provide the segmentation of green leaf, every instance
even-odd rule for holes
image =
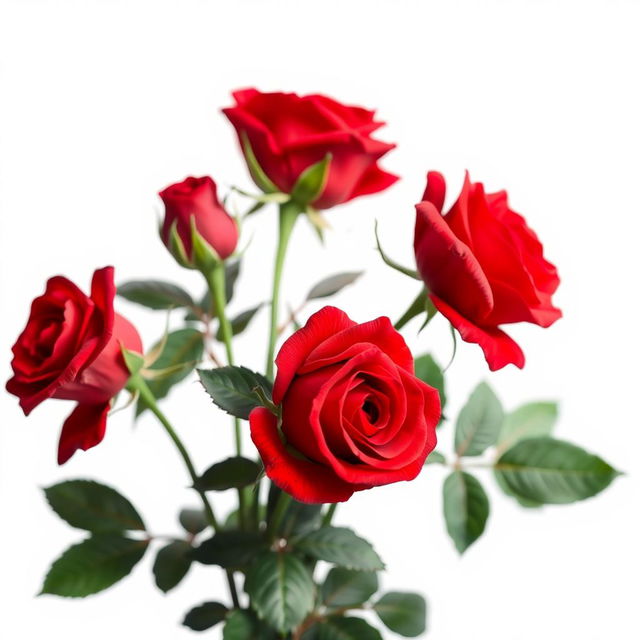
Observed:
[[[543,503],[519,496],[512,491],[506,483],[503,476],[494,470],[494,477],[499,487],[504,494],[515,499],[519,503],[521,507],[531,509],[539,508],[543,506]]]
[[[345,287],[355,282],[363,273],[361,270],[357,272],[346,272],[333,275],[324,279],[311,288],[305,300],[319,299],[331,296],[337,293]]]
[[[471,395],[467,403],[462,409],[458,417],[455,434],[455,446],[458,456],[477,456],[482,454],[486,448],[495,444],[502,426],[504,415],[500,402],[491,389],[486,383],[482,382],[476,388]]]
[[[228,611],[227,607],[220,603],[209,601],[191,609],[186,615],[182,624],[187,627],[195,631],[203,631],[212,627],[226,618]]]
[[[179,516],[179,521],[182,527],[188,532],[195,535],[207,528],[208,524],[203,509],[195,509],[185,508],[180,511]]]
[[[260,475],[262,468],[254,461],[243,457],[236,456],[227,459],[219,463],[213,465],[203,473],[196,484],[198,489],[206,491],[210,490],[221,491],[233,488],[241,488],[254,484]]]
[[[254,613],[246,610],[234,609],[228,616],[223,632],[223,640],[276,640],[276,632],[259,621],[258,621]]]
[[[175,385],[187,377],[201,360],[204,349],[203,333],[193,328],[183,328],[167,334],[164,349],[159,357],[149,369],[153,371],[158,371],[168,369],[177,365],[184,365],[173,373],[159,379],[146,380],[148,385],[156,399],[164,398]],[[137,413],[138,415],[147,408],[143,401],[139,400]]]
[[[67,549],[52,565],[45,579],[41,593],[70,597],[84,597],[104,590],[125,577],[142,558],[148,545],[147,540],[135,540],[115,534],[97,534]]]
[[[430,386],[438,390],[440,396],[441,406],[443,410],[446,404],[445,381],[442,370],[431,354],[426,354],[415,358],[415,376]]]
[[[333,616],[315,624],[306,632],[302,635],[302,640],[383,640],[380,632],[363,619],[354,617]]]
[[[167,592],[177,586],[187,573],[191,565],[192,559],[190,554],[191,550],[191,545],[184,541],[177,540],[170,543],[159,550],[157,554],[153,567],[153,571],[156,584],[163,592]]]
[[[365,603],[374,595],[378,588],[378,578],[376,572],[352,570],[340,567],[334,567],[329,572],[321,588],[321,596],[323,604],[328,607],[354,607]]]
[[[127,530],[144,530],[145,526],[140,516],[131,503],[114,489],[102,484],[87,480],[69,480],[44,489],[46,498],[53,510],[64,520],[73,527],[90,531],[103,533],[110,532],[119,532]]]
[[[440,453],[436,451],[432,451],[428,456],[425,462],[425,465],[438,464],[442,464],[442,465],[446,464],[446,460],[445,456]]]
[[[384,569],[384,564],[369,542],[358,536],[350,529],[341,527],[323,527],[296,540],[294,544],[296,549],[316,559],[353,569],[373,571]]]
[[[514,411],[506,415],[498,441],[499,448],[504,451],[520,440],[533,437],[550,436],[558,416],[558,410],[557,403],[549,402],[536,402],[523,405]]]
[[[179,286],[168,282],[157,280],[145,280],[143,281],[131,281],[123,283],[117,287],[117,294],[129,301],[142,305],[148,308],[156,310],[167,309],[178,307],[189,307],[196,306],[190,294]]]
[[[388,592],[372,607],[387,628],[396,633],[406,637],[416,637],[426,632],[426,615],[427,611],[426,602],[420,594],[399,592]]]
[[[231,330],[233,337],[245,331],[251,321],[258,311],[262,308],[263,304],[262,303],[258,305],[242,312],[230,320]],[[216,333],[216,340],[223,342],[224,340],[221,327],[219,327]]]
[[[282,633],[286,633],[300,624],[312,609],[314,605],[315,587],[309,571],[297,557],[289,553],[274,552],[270,551],[259,556],[249,568],[245,583],[245,590],[251,599],[252,605],[260,618]]]
[[[494,467],[495,473],[514,495],[524,499],[544,504],[566,504],[592,497],[606,488],[618,474],[616,470],[599,457],[588,453],[581,448],[567,442],[546,437],[521,440],[499,458]]]
[[[256,407],[263,405],[254,390],[257,387],[262,387],[268,397],[271,397],[272,385],[265,377],[242,366],[227,366],[209,370],[198,370],[201,382],[216,405],[231,415],[247,420],[250,412]]]
[[[443,500],[444,514],[447,530],[457,549],[461,554],[482,535],[489,515],[489,500],[479,481],[474,476],[462,471],[454,471],[446,479],[443,486]]]
[[[273,193],[281,191],[271,180],[264,171],[258,162],[251,145],[247,134],[243,131],[240,135],[241,143],[243,151],[251,176],[258,187],[267,193]]]
[[[323,192],[328,178],[332,156],[329,152],[322,160],[310,166],[301,173],[291,192],[291,198],[302,205],[306,205],[314,202]]]
[[[192,558],[200,563],[208,565],[218,565],[224,568],[233,568],[245,566],[261,551],[265,549],[266,543],[260,532],[223,530],[214,534],[214,536],[204,541],[191,551]]]
[[[300,536],[320,527],[322,516],[323,504],[312,504],[302,503],[291,497],[281,521],[281,524],[276,533],[281,536],[287,538],[291,536]],[[272,516],[279,498],[282,492],[275,484],[271,483],[268,497],[267,510],[267,521],[270,522]]]

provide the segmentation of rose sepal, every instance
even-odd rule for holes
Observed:
[[[176,261],[184,268],[192,269],[196,268],[188,256],[184,244],[177,231],[177,220],[171,225],[168,240],[168,244],[167,248]],[[160,225],[159,230],[160,237],[164,244],[164,241],[162,234],[162,228]]]
[[[308,167],[301,173],[291,191],[291,198],[300,204],[303,208],[315,202],[322,194],[326,186],[328,179],[332,157],[332,153],[327,153],[322,160]]]
[[[386,254],[381,245],[378,232],[378,223],[376,219],[374,229],[377,249],[383,261],[389,266],[395,270],[416,280],[422,280],[418,272],[415,270],[405,267],[394,261]]]
[[[243,152],[252,178],[258,187],[266,193],[276,193],[281,191],[271,180],[267,175],[258,162],[248,137],[247,133],[243,131],[240,136]]]

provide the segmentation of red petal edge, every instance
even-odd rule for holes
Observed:
[[[58,464],[61,465],[68,461],[78,449],[87,450],[97,445],[104,439],[107,415],[110,407],[109,402],[104,404],[78,404],[66,420],[61,433],[58,451]]]

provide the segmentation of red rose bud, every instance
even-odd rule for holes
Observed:
[[[238,230],[236,222],[226,211],[218,200],[216,184],[210,177],[189,177],[182,182],[171,185],[158,194],[165,204],[165,216],[161,230],[161,239],[179,263],[190,268],[196,268],[196,264],[202,261],[204,254],[210,254],[214,260],[224,260],[235,251],[238,240]]]
[[[401,336],[385,316],[363,324],[354,323],[344,312],[332,307],[325,307],[310,318],[305,326],[290,337],[283,345],[276,359],[278,369],[273,390],[273,402],[281,407],[282,421],[280,430],[277,417],[265,408],[255,408],[250,415],[251,436],[261,455],[267,475],[274,483],[299,501],[311,503],[332,503],[347,500],[355,491],[415,478],[422,468],[426,458],[436,445],[436,430],[441,410],[438,392],[415,377],[412,354]]]
[[[312,200],[304,201],[317,209],[326,209],[364,195],[380,192],[392,185],[399,178],[380,169],[376,162],[396,145],[372,139],[371,134],[385,123],[374,121],[374,112],[358,107],[344,105],[322,95],[299,96],[292,93],[262,93],[253,88],[233,93],[237,105],[222,110],[235,128],[252,175],[259,187],[266,191],[281,191],[288,194],[294,193],[304,172],[315,165],[328,161],[327,175],[323,177],[319,193],[313,193]]]
[[[26,415],[47,398],[71,400],[79,403],[64,423],[59,443],[58,463],[63,464],[79,449],[86,450],[100,443],[104,437],[110,401],[128,382],[129,373],[122,356],[121,347],[138,352],[142,351],[141,340],[135,328],[124,318],[114,312],[113,301],[116,290],[113,279],[113,266],[95,271],[89,297],[67,278],[56,276],[49,280],[44,294],[33,301],[28,322],[12,349],[14,356],[11,364],[14,374],[6,386],[7,390],[18,397],[20,405]]]
[[[499,325],[527,321],[547,328],[562,316],[561,311],[553,306],[551,297],[560,284],[556,268],[543,257],[543,246],[522,217],[509,208],[506,191],[486,195],[482,183],[471,183],[467,172],[461,194],[449,212],[443,216],[442,212],[445,196],[445,181],[440,173],[430,172],[422,202],[417,207],[414,246],[418,269],[429,291],[432,302],[459,332],[463,340],[479,344],[492,371],[511,363],[522,368],[525,362],[524,354],[516,342],[500,329]]]

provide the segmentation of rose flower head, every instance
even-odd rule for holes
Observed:
[[[130,376],[122,355],[122,347],[135,352],[142,352],[142,343],[137,331],[129,321],[114,312],[113,302],[116,291],[113,278],[114,271],[111,266],[95,271],[92,282],[90,295],[84,294],[74,283],[62,276],[53,277],[47,283],[45,292],[33,301],[28,322],[12,349],[14,356],[11,364],[14,375],[6,384],[7,390],[18,397],[20,405],[26,415],[47,398],[55,398],[74,401],[78,404],[64,423],[59,442],[58,463],[63,464],[79,449],[86,450],[99,444],[105,435],[106,421],[112,398],[125,386]]]
[[[486,194],[482,183],[471,183],[467,172],[459,198],[445,216],[442,212],[445,196],[445,181],[441,174],[430,171],[422,203],[417,204],[414,245],[417,267],[435,306],[459,332],[463,340],[479,344],[492,371],[511,363],[522,368],[526,359],[519,345],[499,327],[504,324],[527,322],[547,328],[562,316],[561,311],[552,305],[552,296],[560,282],[556,268],[544,258],[542,245],[523,217],[509,208],[506,191]]]
[[[201,261],[203,255],[211,254],[214,259],[225,260],[235,251],[238,241],[238,228],[236,222],[227,212],[218,199],[216,183],[209,177],[188,177],[184,181],[169,186],[159,193],[165,207],[165,215],[160,232],[163,242],[179,263],[190,268],[195,268],[197,263]]]
[[[301,502],[316,503],[345,501],[356,491],[416,477],[436,443],[436,430],[441,410],[438,392],[414,376],[414,363],[412,355],[404,340],[385,316],[363,324],[356,324],[341,310],[328,306],[310,317],[306,325],[291,336],[282,346],[276,358],[278,368],[273,390],[273,401],[281,410],[281,420],[266,408],[255,408],[250,415],[251,436],[262,457],[267,475],[276,485]]]
[[[374,112],[357,106],[348,106],[322,95],[299,96],[294,93],[264,93],[252,88],[234,92],[236,105],[222,110],[235,128],[253,177],[259,187],[265,189],[268,180],[272,189],[291,194],[303,173],[311,167],[325,160],[329,160],[323,187],[308,204],[318,209],[327,209],[360,196],[380,192],[392,185],[398,178],[378,167],[378,161],[396,145],[373,139],[371,134],[385,123],[374,121]]]

